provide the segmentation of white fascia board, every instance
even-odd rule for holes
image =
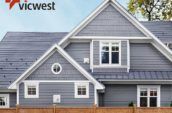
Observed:
[[[116,36],[74,36],[69,39],[78,39],[85,40],[83,39],[92,40],[123,40],[136,39],[142,39],[140,40],[148,39],[152,39],[149,37],[130,37]]]
[[[75,34],[76,34],[84,27],[96,16],[103,10],[109,1],[110,0],[106,0],[94,11],[83,21],[77,26],[66,36],[61,40],[60,41],[58,44],[59,45],[61,45],[65,42],[72,36]]]
[[[9,89],[16,89],[16,86],[18,82],[24,79],[30,75],[33,71],[37,69],[37,68],[34,67],[38,67],[36,66],[41,65],[48,57],[52,55],[52,54],[51,54],[53,50],[57,49],[58,52],[68,61],[80,72],[89,80],[95,85],[97,89],[104,89],[104,86],[101,84],[96,80],[84,69],[76,62],[75,61],[75,60],[70,57],[61,47],[56,44],[54,45],[38,60],[28,69],[16,80],[9,86]],[[54,52],[55,52],[54,50],[53,54]]]

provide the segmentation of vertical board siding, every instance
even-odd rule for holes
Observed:
[[[128,37],[137,36],[146,36],[139,30],[128,20],[118,11],[111,5],[110,5],[106,8],[96,17],[84,28],[76,35],[81,36],[130,36]]]
[[[161,53],[153,46],[150,44],[137,44],[131,43],[131,49],[130,47],[131,54],[130,52],[131,57],[130,62],[131,60],[131,69],[138,70],[136,69],[145,70],[154,70],[167,71],[165,70],[171,71],[172,69],[172,63]]]
[[[85,69],[88,71],[90,70],[90,64],[85,64],[84,62],[84,58],[89,58],[90,60],[90,43],[88,42],[83,43],[81,42],[79,43],[70,43],[65,49],[68,54],[76,61]]]
[[[37,69],[26,79],[28,80],[87,80],[77,69],[64,58],[57,52],[55,52],[52,56],[48,57],[50,58],[48,59]],[[52,73],[51,68],[51,67],[54,63],[58,63],[61,64],[62,68],[62,70],[60,74],[56,74],[58,75]]]
[[[90,82],[89,89],[89,98],[74,98],[74,83],[40,83],[39,86],[39,98],[33,99],[28,99],[24,98],[24,84],[22,83],[21,82],[19,90],[20,88],[19,100],[20,105],[24,106],[28,106],[43,107],[52,106],[53,104],[53,95],[61,95],[61,103],[58,104],[58,106],[69,106],[73,107],[78,106],[92,106],[94,103],[94,87]]]

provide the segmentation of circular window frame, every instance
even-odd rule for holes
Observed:
[[[56,74],[60,74],[62,70],[62,66],[58,63],[54,63],[51,67],[51,69],[52,73],[58,75]],[[55,72],[53,68],[55,65],[58,65],[60,68],[59,72]]]

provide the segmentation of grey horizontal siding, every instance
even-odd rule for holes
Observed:
[[[16,93],[10,93],[10,107],[16,107],[16,103],[17,105],[16,100],[17,100],[16,97]]]
[[[101,106],[128,106],[129,103],[133,101],[135,105],[136,103],[137,105],[137,85],[117,85],[113,84],[115,85],[109,84],[111,85],[105,85],[106,89],[105,88],[105,92],[104,94],[100,94],[100,102]],[[160,101],[161,103],[161,107],[169,107],[172,100],[172,85],[161,85],[161,95],[160,93],[161,97]]]
[[[51,56],[37,69],[26,79],[28,80],[86,80],[86,78],[71,64],[62,56],[57,52],[56,52]],[[60,74],[53,74],[51,70],[51,67],[54,63],[58,63],[62,66],[62,70]]]
[[[127,41],[121,41],[121,65],[127,65],[127,56],[128,52],[127,49],[128,51],[127,46]]]
[[[78,106],[84,106],[84,107],[88,106],[92,106],[94,102],[94,87],[91,83],[89,86],[89,98],[84,98],[80,99],[78,98],[74,98],[74,83],[40,83],[39,88],[39,98],[37,99],[25,99],[24,96],[24,83],[20,84],[20,93],[19,95],[20,105],[25,106],[33,106],[38,107],[43,106],[41,107],[49,106],[53,105],[53,95],[61,95],[61,103],[57,105],[62,106],[73,106],[71,107]]]
[[[161,88],[161,106],[165,106],[169,107],[172,101],[172,85],[162,85]]]
[[[135,104],[137,101],[137,86],[135,85],[114,85],[110,84],[112,85],[105,85],[106,88],[105,91],[103,98],[103,100],[104,100],[102,104],[104,105],[102,106],[128,106],[129,103],[133,101]]]
[[[106,8],[96,17],[83,29],[76,35],[81,36],[131,36],[144,36],[144,34],[140,31],[130,22],[121,14],[120,13],[120,12],[116,10],[113,6],[110,5]]]
[[[163,71],[170,70],[171,72],[172,68],[172,63],[162,54],[154,47],[150,44],[137,44],[131,43],[131,49],[130,47],[131,54],[130,52],[131,58],[130,60],[131,64],[130,62],[131,66],[131,69],[136,70],[159,70]]]
[[[99,65],[100,64],[99,55],[100,57],[99,53],[100,55],[99,51],[100,45],[99,41],[93,41],[93,65]]]
[[[90,43],[89,42],[85,43],[79,42],[81,43],[70,43],[65,49],[67,53],[85,69],[88,71],[90,70],[90,64],[85,64],[84,62],[84,58],[89,58],[90,60]]]

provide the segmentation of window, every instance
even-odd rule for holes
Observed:
[[[89,83],[75,83],[75,98],[89,98]]]
[[[0,108],[9,108],[9,94],[0,94]]]
[[[119,41],[117,42],[102,42],[101,45],[101,51],[100,49],[101,53],[100,52],[101,55],[101,59],[100,57],[101,61],[100,60],[101,64],[120,64],[120,42]]]
[[[137,96],[138,100],[137,98],[138,103],[138,107],[160,107],[160,86],[138,86],[138,95],[137,93],[138,97]]]
[[[51,69],[54,74],[60,74],[60,73],[62,70],[62,68],[60,64],[58,63],[56,63],[52,65]]]
[[[30,82],[26,82],[25,85],[25,98],[39,98],[39,83]]]

